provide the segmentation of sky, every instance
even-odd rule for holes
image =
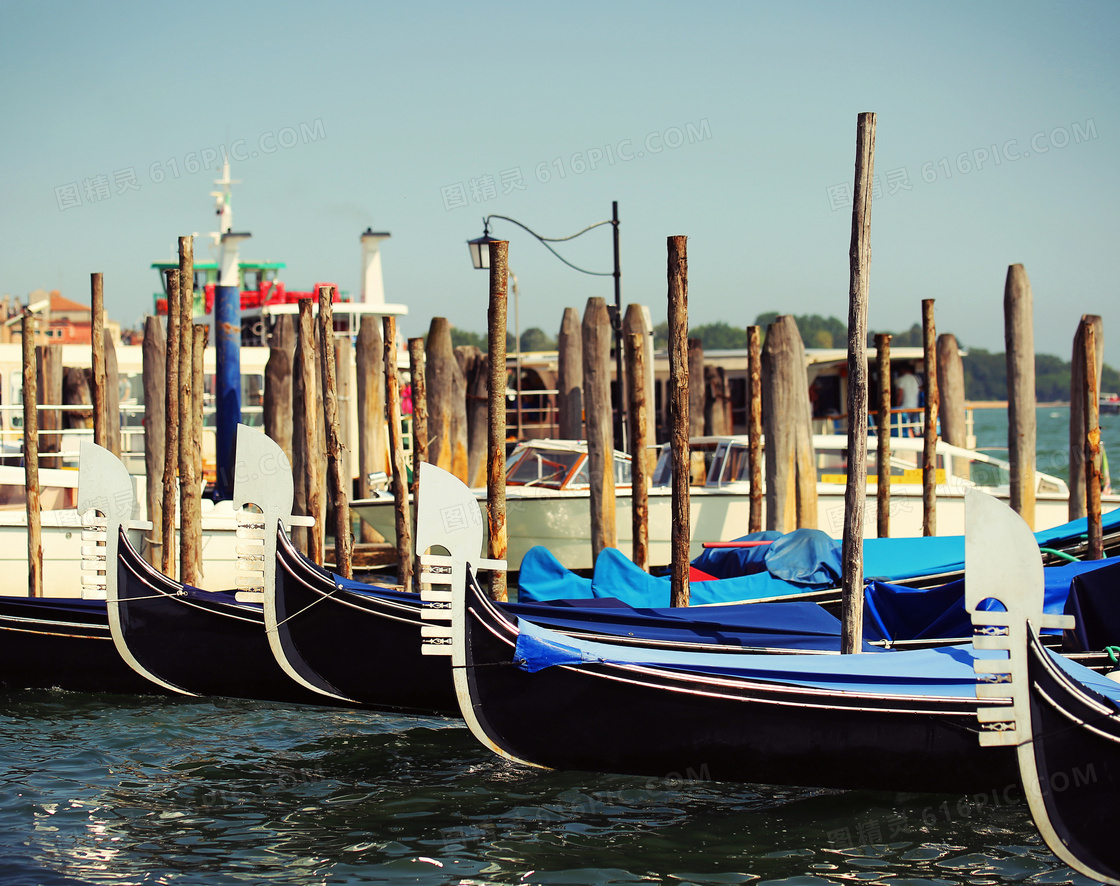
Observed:
[[[232,157],[234,230],[252,232],[241,259],[283,261],[290,290],[328,281],[359,296],[361,232],[369,227],[392,233],[382,247],[386,300],[409,306],[400,331],[421,336],[436,315],[467,331],[485,332],[488,277],[471,267],[465,241],[481,235],[484,215],[508,215],[544,237],[568,236],[619,211],[623,303],[647,304],[656,323],[666,317],[666,237],[688,236],[689,323],[748,325],[763,311],[846,317],[856,125],[859,112],[877,113],[868,327],[897,332],[921,321],[921,300],[934,298],[938,332],[953,332],[963,346],[1003,351],[1003,288],[1009,265],[1022,262],[1032,283],[1036,351],[1068,358],[1079,317],[1088,312],[1104,317],[1106,363],[1120,368],[1120,308],[1112,252],[1120,238],[1120,3],[1037,3],[507,3],[195,2],[186,6],[121,2],[0,3],[0,71],[4,136],[0,141],[0,292],[23,300],[43,288],[89,304],[89,273],[104,273],[107,310],[122,326],[140,326],[159,283],[151,262],[172,260],[177,236],[197,232],[196,259],[210,258],[207,234],[216,228],[211,192],[223,153]],[[565,306],[581,311],[593,295],[613,301],[612,280],[569,269],[517,225],[494,219],[490,234],[510,241],[509,262],[520,287],[509,325],[557,333]],[[566,259],[589,272],[612,270],[611,233],[606,225],[558,247]]]

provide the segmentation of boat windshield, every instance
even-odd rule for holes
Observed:
[[[506,480],[507,486],[541,486],[547,488],[559,489],[580,460],[584,458],[584,454],[577,451],[544,449],[533,447],[525,447],[507,469]]]
[[[614,458],[614,477],[616,485],[629,486],[632,480],[631,469],[631,461],[629,457],[616,452]],[[589,476],[589,459],[584,459],[569,481],[566,488],[570,489],[581,488],[586,488],[590,485]]]

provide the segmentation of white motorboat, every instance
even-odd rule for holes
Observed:
[[[508,562],[515,568],[529,548],[542,544],[569,569],[591,568],[589,489],[586,443],[574,441],[534,440],[521,443],[510,456],[507,473]],[[690,494],[691,556],[699,556],[705,542],[726,541],[748,533],[749,503],[748,442],[747,436],[699,437],[689,441],[697,462],[704,461],[703,481],[692,484]],[[964,534],[964,500],[977,487],[1005,501],[1009,498],[1009,464],[983,453],[937,442],[937,531],[940,536]],[[893,537],[914,537],[922,535],[922,438],[892,437],[890,530]],[[842,538],[847,465],[845,435],[815,435],[814,441],[818,502],[817,527],[835,538]],[[649,558],[652,566],[668,565],[670,557],[671,523],[670,460],[667,445],[662,447],[649,492]],[[1036,531],[1067,523],[1069,486],[1059,477],[1037,473],[1035,527]],[[629,557],[631,549],[630,460],[626,454],[614,453],[618,548]],[[382,491],[374,498],[352,502],[351,509],[390,540],[395,537],[392,495]],[[877,506],[874,440],[870,441],[864,534],[867,538],[876,535]],[[1120,495],[1102,495],[1103,512],[1120,506]],[[476,497],[485,501],[486,489],[474,489]]]

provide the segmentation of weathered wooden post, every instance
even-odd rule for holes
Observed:
[[[120,397],[119,374],[116,347],[112,334],[107,329],[104,333],[104,346],[105,388],[107,448],[120,459],[122,452],[122,447],[120,415]]]
[[[475,345],[465,345],[454,348],[455,357],[464,380],[467,448],[467,486],[474,488],[484,486],[486,482],[488,451],[488,417],[490,406],[488,398],[490,372],[488,355],[484,355]],[[500,406],[505,409],[504,394]]]
[[[353,386],[354,382],[352,368],[355,364],[352,343],[349,333],[335,338],[335,377],[338,420],[339,458],[339,467],[342,479],[342,488],[348,500],[353,492],[353,476],[352,453],[356,440],[356,433],[352,427],[351,408],[354,401]],[[349,542],[352,549],[352,537]]]
[[[94,443],[108,449],[108,443],[105,362],[103,275],[99,273],[91,273],[91,327],[92,371],[91,383],[94,421]]]
[[[147,515],[153,527],[148,533],[145,554],[147,561],[156,569],[161,569],[163,545],[162,529],[163,521],[163,489],[165,462],[165,450],[166,416],[165,412],[166,340],[164,329],[158,317],[149,315],[145,320],[144,338],[142,344],[144,407],[146,492]]]
[[[759,326],[749,326],[747,330],[748,350],[748,466],[750,481],[749,493],[750,499],[748,532],[753,533],[762,531],[763,484],[762,479],[762,407],[761,384],[761,331]]]
[[[877,355],[877,369],[879,381],[877,407],[878,414],[877,423],[877,537],[882,538],[889,537],[891,482],[891,411],[893,403],[893,389],[891,375],[890,347],[892,336],[887,333],[879,333],[875,336]]]
[[[582,323],[583,376],[590,490],[590,508],[592,557],[594,562],[603,548],[617,546],[615,487],[613,464],[612,408],[610,396],[610,356],[611,330],[609,317],[604,298],[593,297],[588,300]]]
[[[1082,321],[1085,357],[1084,370],[1085,384],[1083,398],[1087,429],[1084,446],[1085,480],[1087,507],[1088,541],[1086,559],[1095,560],[1104,558],[1103,546],[1100,472],[1101,456],[1099,414],[1099,391],[1097,385],[1095,327],[1092,321]]]
[[[38,429],[35,357],[35,317],[29,310],[24,310],[22,320],[23,404],[23,438],[25,473],[28,558],[28,597],[43,597],[43,557],[41,532],[40,493],[38,470]]]
[[[180,429],[178,455],[179,466],[180,530],[180,582],[193,586],[198,585],[197,566],[201,556],[201,505],[191,431],[193,427],[193,398],[192,394],[193,368],[193,237],[179,237],[179,286],[180,318],[178,381],[179,385],[178,416]]]
[[[787,532],[799,527],[817,528],[816,470],[814,462],[811,429],[811,415],[803,345],[794,317],[782,314],[769,326],[762,351],[763,419],[766,448],[766,528]]]
[[[1033,334],[1033,299],[1029,280],[1022,264],[1013,264],[1008,269],[1004,296],[1005,336],[1008,394],[1010,485],[1010,505],[1033,530],[1035,522],[1035,465],[1037,438],[1035,372]]]
[[[689,398],[689,437],[702,435],[704,431],[704,406],[705,400],[704,377],[704,360],[702,339],[697,338],[687,338],[688,356]]]
[[[629,390],[629,439],[631,450],[631,504],[632,526],[632,559],[635,565],[648,572],[649,565],[648,516],[648,493],[650,481],[650,466],[647,449],[649,436],[648,431],[646,397],[646,364],[645,360],[646,336],[641,332],[630,331],[625,336],[627,367],[626,378]]]
[[[451,473],[466,483],[468,462],[467,455],[466,398],[465,380],[454,356],[448,320],[436,316],[431,322],[426,345],[427,383],[429,414],[429,459],[431,463]]]
[[[940,400],[939,409],[941,436],[947,443],[960,447],[967,447],[966,406],[963,365],[957,340],[952,334],[945,333],[938,336],[936,348],[937,382]],[[962,465],[966,470],[968,465]]]
[[[355,359],[357,374],[359,494],[360,498],[370,498],[373,494],[370,475],[389,472],[385,399],[386,384],[385,379],[384,348],[379,319],[373,316],[364,316],[361,321],[357,338]],[[360,528],[360,540],[367,543],[383,542],[384,538],[370,525],[362,520]]]
[[[923,480],[923,536],[936,536],[936,474],[937,460],[936,449],[938,436],[937,427],[939,400],[934,303],[934,299],[924,299],[922,304],[923,351],[926,393],[924,409]]]
[[[853,212],[849,255],[850,269],[848,336],[847,448],[848,454],[842,551],[843,577],[842,621],[843,625],[842,653],[861,652],[863,635],[863,543],[866,490],[867,432],[867,371],[866,348],[869,278],[871,255],[870,240],[873,174],[876,128],[876,114],[864,112],[858,115],[856,150]]]
[[[62,346],[48,344],[36,348],[37,389],[39,393],[39,399],[45,404],[56,405],[62,403]],[[44,453],[59,453],[61,449],[61,436],[62,424],[61,411],[57,409],[46,409],[39,412],[39,423],[42,439],[40,445],[41,465],[45,468],[62,468],[61,458],[57,455],[49,455],[42,457]]]
[[[419,483],[420,465],[427,462],[428,444],[428,429],[425,356],[423,337],[415,337],[408,340],[413,412],[412,425],[412,464],[413,478],[411,486],[414,516],[418,512],[420,495]],[[413,553],[416,559],[413,572],[414,590],[420,591],[419,557],[423,552],[418,550]]]
[[[505,479],[506,467],[505,449],[506,435],[506,419],[505,398],[507,386],[506,359],[508,248],[508,241],[494,240],[488,244],[490,281],[488,316],[488,388],[487,503],[489,558],[496,560],[505,560],[508,552]],[[491,574],[490,591],[493,600],[506,603],[508,597],[506,571],[494,570]]]
[[[624,340],[631,333],[639,334],[642,338],[642,351],[645,376],[642,382],[647,414],[646,424],[647,430],[647,446],[651,446],[655,441],[656,431],[656,416],[653,411],[655,403],[653,332],[649,309],[641,304],[630,303],[625,310],[622,327]],[[656,451],[646,448],[646,458],[650,460],[648,469],[650,477],[656,462]],[[627,388],[631,387],[627,379]]]
[[[194,466],[197,488],[204,486],[204,471],[202,442],[204,430],[204,409],[205,405],[204,372],[205,350],[209,342],[210,326],[201,324],[193,324],[192,355],[192,397],[191,412],[192,426],[190,430],[191,442],[190,448]],[[201,509],[201,494],[195,501],[196,509],[194,528],[195,538],[194,548],[196,559],[195,565],[196,575],[200,580],[204,575],[204,562],[202,542]]]
[[[290,460],[292,456],[293,415],[292,381],[295,334],[292,315],[281,315],[276,318],[269,344],[269,356],[265,366],[263,400],[264,433],[281,448]]]
[[[668,395],[671,430],[670,439],[672,466],[671,511],[672,515],[671,542],[671,605],[685,607],[690,604],[689,551],[691,538],[690,507],[691,458],[689,444],[690,412],[690,375],[689,344],[687,339],[688,319],[688,298],[687,237],[676,235],[667,238],[668,325],[669,329],[669,382]]]
[[[313,306],[310,299],[301,299],[299,305],[299,329],[295,355],[296,371],[293,380],[293,469],[296,480],[296,506],[315,519],[315,525],[308,530],[305,541],[307,556],[320,565],[323,561],[324,547],[324,508],[321,470],[323,435],[320,423],[321,408],[319,403],[316,364],[315,324],[312,312]]]
[[[583,363],[580,319],[576,309],[569,307],[564,310],[558,341],[558,435],[560,439],[583,440],[583,394],[582,385]]]
[[[176,268],[167,271],[167,311],[168,309],[165,375],[165,430],[162,520],[161,534],[162,544],[161,552],[162,562],[161,571],[169,577],[174,578],[176,574],[175,563],[175,524],[178,507],[176,481],[178,458],[179,399],[179,383],[178,378],[180,335],[180,303],[178,297],[179,272]]]
[[[1100,316],[1086,314],[1081,317],[1078,328],[1074,335],[1071,374],[1069,445],[1069,493],[1068,516],[1071,521],[1087,516],[1087,505],[1085,479],[1085,444],[1087,429],[1084,394],[1086,383],[1084,372],[1087,361],[1084,351],[1085,338],[1082,326],[1087,322],[1094,326],[1096,376],[1094,380],[1099,392],[1103,365],[1103,322]]]
[[[389,445],[392,467],[392,488],[394,499],[396,546],[398,557],[398,583],[403,590],[409,590],[413,584],[413,568],[410,512],[402,435],[399,380],[397,365],[396,325],[394,316],[386,315],[383,320],[384,360],[386,384],[386,402],[389,430]]]
[[[80,367],[65,367],[64,371],[63,392],[63,405],[83,407],[79,409],[68,409],[63,416],[64,426],[71,429],[92,429],[93,416],[92,407],[92,399],[86,370]]]
[[[704,435],[723,436],[732,434],[732,424],[730,410],[730,398],[728,394],[726,377],[723,367],[705,365],[703,369],[704,389],[703,418],[703,431]]]
[[[347,486],[348,478],[344,471],[343,447],[340,437],[339,405],[332,301],[334,286],[320,286],[318,290],[319,312],[320,361],[323,381],[325,436],[329,483],[329,493],[335,518],[335,546],[336,568],[343,577],[352,578],[353,573],[351,533]],[[349,372],[349,358],[345,369]]]

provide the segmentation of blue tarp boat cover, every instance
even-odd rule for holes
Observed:
[[[906,696],[929,696],[975,699],[976,676],[973,666],[974,659],[1004,657],[1005,652],[973,649],[972,645],[950,646],[877,655],[769,655],[681,652],[641,647],[623,647],[568,637],[522,619],[513,660],[522,669],[532,673],[558,665],[577,667],[591,663],[633,665],[738,677],[765,682],[814,688],[835,692],[854,692]],[[1120,701],[1120,685],[1075,663],[1054,655],[1064,671],[1113,701]]]
[[[1097,562],[1107,565],[1103,568],[1082,574],[1073,579],[1064,612],[1074,615],[1076,622],[1074,629],[1063,632],[1062,652],[1100,651],[1110,646],[1120,646],[1120,557]]]
[[[864,635],[867,640],[922,640],[967,638],[972,635],[972,624],[964,606],[964,578],[942,585],[929,588],[914,588],[872,580],[865,587]],[[1044,612],[1058,614],[1064,611],[1075,577],[1088,573],[1095,573],[1120,564],[1120,557],[1103,560],[1072,563],[1044,568]],[[1114,588],[1120,581],[1120,573],[1112,571]]]

